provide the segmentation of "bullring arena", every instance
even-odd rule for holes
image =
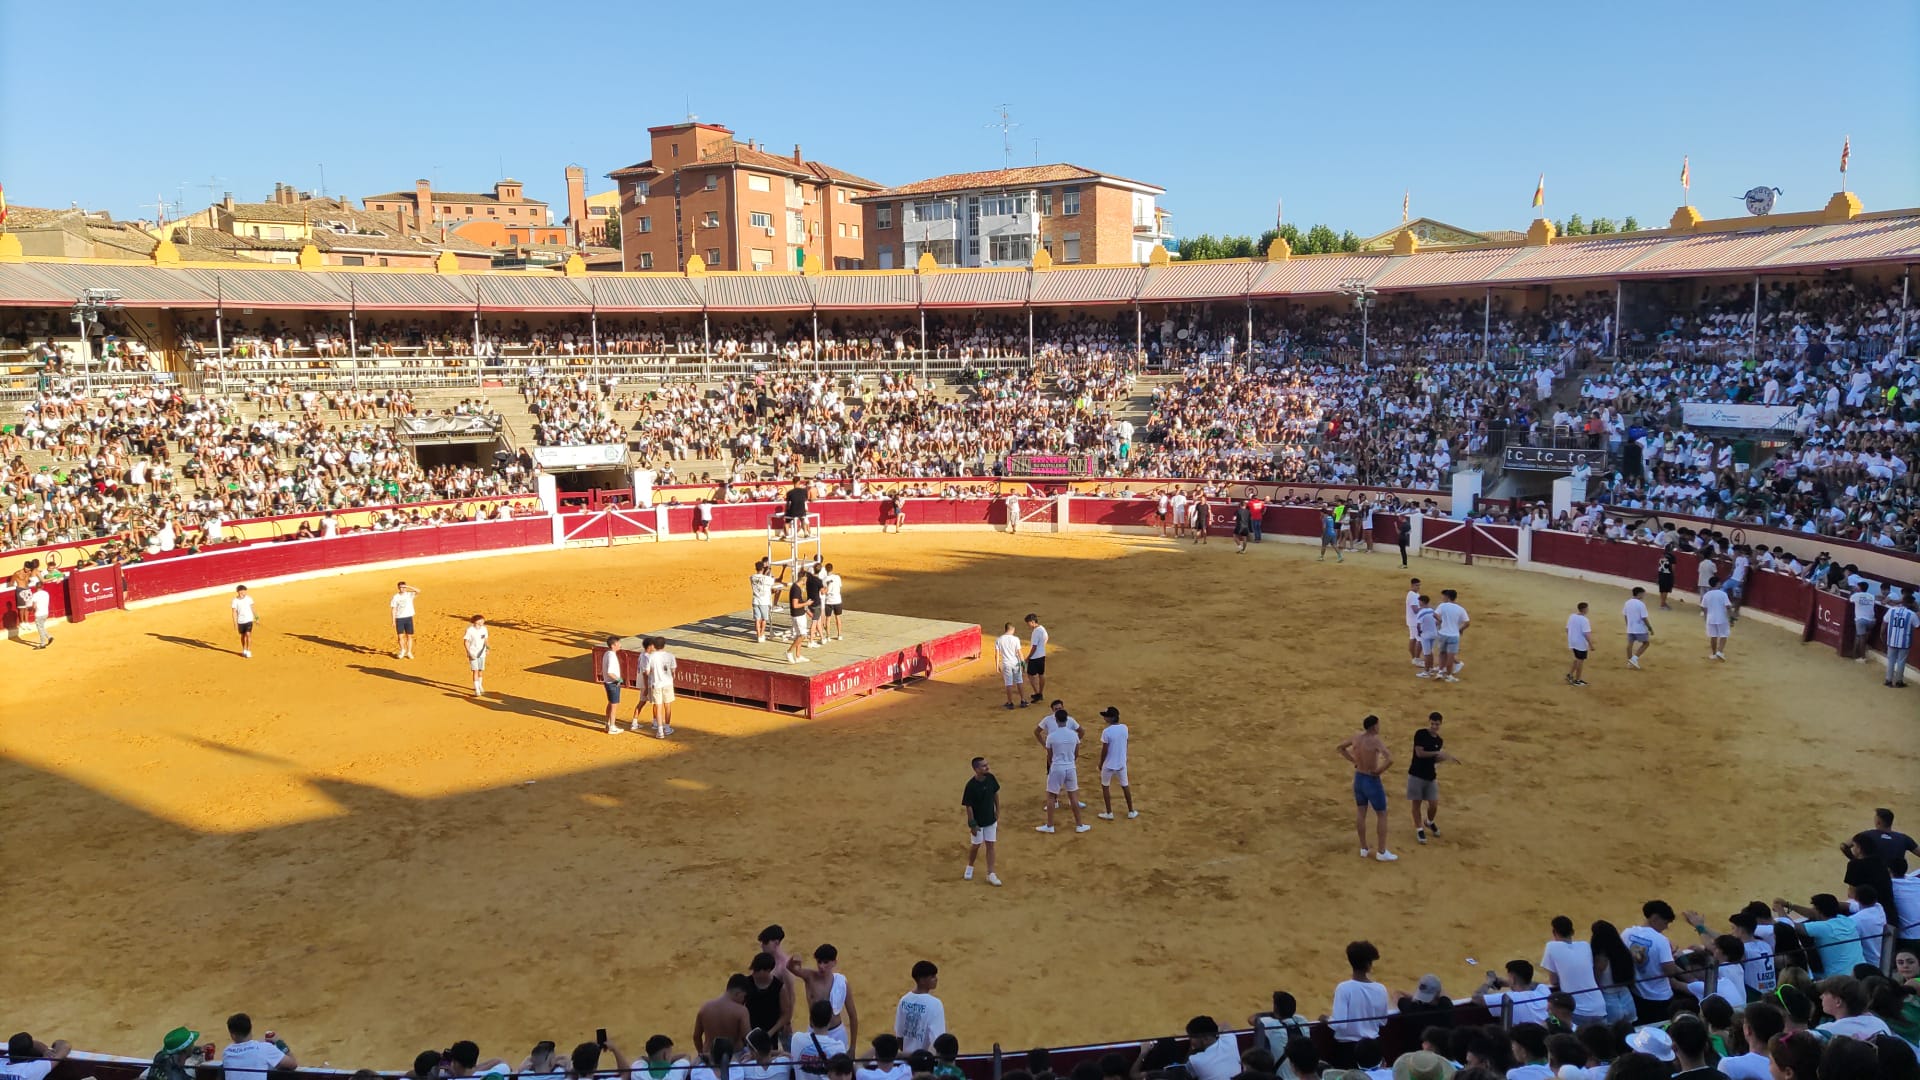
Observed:
[[[580,1025],[684,1039],[694,1013],[752,953],[760,926],[784,923],[790,948],[835,942],[868,1031],[884,1030],[916,959],[937,960],[950,1026],[966,1051],[1141,1037],[1196,1011],[1238,1020],[1287,987],[1310,1013],[1346,972],[1340,945],[1367,936],[1382,949],[1381,979],[1398,994],[1428,971],[1464,999],[1489,963],[1537,954],[1550,915],[1630,923],[1651,894],[1712,912],[1830,887],[1836,840],[1862,827],[1864,809],[1914,789],[1913,703],[1776,618],[1743,618],[1725,664],[1709,663],[1693,601],[1654,616],[1659,635],[1643,672],[1625,668],[1618,616],[1627,581],[1429,552],[1404,572],[1391,545],[1320,563],[1301,538],[1271,534],[1242,557],[1222,535],[1202,548],[1143,529],[1006,532],[987,507],[972,525],[827,530],[826,555],[845,577],[848,609],[999,626],[1038,611],[1056,642],[1048,689],[1094,729],[1100,707],[1117,705],[1131,726],[1138,818],[1037,836],[1043,789],[1032,710],[1007,713],[989,657],[812,718],[682,699],[672,741],[605,737],[587,652],[599,640],[743,608],[758,532],[512,552],[253,584],[260,620],[251,661],[237,655],[225,589],[93,615],[44,653],[4,649],[9,706],[0,716],[12,1005],[81,1046],[138,1054],[156,1032],[253,1001],[301,1037],[302,1064],[384,1065],[428,1031],[466,1033],[503,1053]],[[1395,772],[1388,782],[1397,866],[1354,858],[1349,773],[1333,745],[1375,712],[1397,757],[1431,709],[1447,715],[1443,841],[1413,845]],[[1409,574],[1459,593],[1473,616],[1458,684],[1412,678],[1399,608]],[[958,796],[972,755],[988,755],[1003,785],[1002,889],[959,880],[965,850]],[[395,660],[385,601],[398,578],[420,587],[418,660]],[[1564,684],[1566,613],[1589,600],[1598,637],[1585,689]],[[493,627],[486,697],[468,695],[460,634],[475,611]]]

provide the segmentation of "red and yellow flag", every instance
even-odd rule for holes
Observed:
[[[1684,191],[1690,190],[1690,164],[1688,156],[1683,155],[1683,167],[1681,172],[1680,179]]]
[[[3,185],[0,185],[0,225],[4,225],[7,215],[6,204]]]
[[[1410,189],[1406,189],[1403,195],[1402,220],[1404,224],[1408,222],[1410,209]]]
[[[1541,173],[1532,200],[1532,206],[1536,208],[1543,207],[1544,203],[1544,173]]]
[[[1843,150],[1840,159],[1840,170],[1844,175],[1848,170],[1850,155],[1850,135],[1845,138],[1843,145]]]

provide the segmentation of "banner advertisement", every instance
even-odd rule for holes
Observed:
[[[1724,429],[1791,435],[1799,433],[1804,425],[1800,421],[1798,408],[1794,406],[1687,401],[1682,403],[1683,423],[1689,427]]]

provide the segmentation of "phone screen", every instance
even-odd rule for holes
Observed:
[[[598,1028],[596,1031],[596,1045],[603,1046],[607,1043],[607,1033],[605,1028]]]

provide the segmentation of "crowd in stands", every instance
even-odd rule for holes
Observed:
[[[1806,902],[1757,899],[1724,917],[1711,917],[1655,899],[1641,905],[1639,922],[1622,928],[1603,917],[1581,928],[1566,914],[1548,920],[1538,963],[1524,956],[1506,960],[1471,987],[1449,988],[1432,973],[1397,991],[1374,976],[1381,951],[1363,939],[1345,947],[1351,976],[1333,987],[1327,1011],[1310,1020],[1291,991],[1279,991],[1237,1031],[1204,1014],[1186,1022],[1184,1038],[1154,1039],[1054,1070],[1052,1050],[1013,1055],[998,1080],[1345,1080],[1916,1080],[1920,1035],[1920,871],[1910,861],[1920,846],[1895,828],[1891,809],[1841,844],[1846,863],[1833,874],[1838,891],[1817,893]],[[558,1040],[541,1041],[522,1061],[484,1057],[473,1040],[419,1053],[404,1080],[534,1077],[551,1080],[803,1080],[965,1080],[962,1042],[948,1029],[937,964],[916,961],[889,1015],[855,1009],[854,985],[834,944],[790,950],[783,926],[762,929],[749,962],[691,1016],[688,1043],[658,1031],[632,1056],[606,1031],[562,1054]],[[144,1080],[191,1080],[225,1073],[232,1080],[257,1080],[301,1068],[293,1046],[270,1030],[256,1038],[250,1016],[229,1017],[224,1048],[185,1025],[163,1037]],[[72,1046],[21,1032],[12,1036],[1,1071],[12,1080],[45,1080]]]
[[[225,522],[346,507],[383,506],[530,491],[531,462],[515,461],[499,469],[458,466],[423,467],[384,419],[417,415],[406,392],[296,392],[268,384],[251,396],[257,414],[243,417],[240,399],[188,394],[167,381],[145,387],[86,390],[69,382],[37,393],[24,407],[18,429],[0,433],[0,460],[5,462],[6,505],[0,515],[0,546],[17,549],[124,532],[129,551],[155,553],[222,540]],[[449,412],[482,412],[477,403],[464,403]],[[47,462],[30,469],[28,451]]]

